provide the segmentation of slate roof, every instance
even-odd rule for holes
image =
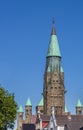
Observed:
[[[79,129],[83,127],[83,115],[73,115],[69,116],[72,118],[68,118],[68,115],[57,115],[59,116],[54,116],[56,117],[57,125],[62,126],[66,126],[67,130],[81,130]],[[41,115],[41,118],[43,122],[44,122],[48,121],[49,123],[50,117],[50,116],[45,115]]]
[[[35,124],[37,116],[36,115],[32,115],[32,123]]]

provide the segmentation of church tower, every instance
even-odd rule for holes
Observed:
[[[44,86],[43,90],[44,102],[44,114],[50,115],[51,108],[54,107],[55,109],[55,114],[64,114],[65,112],[65,95],[64,80],[64,73],[61,62],[61,55],[58,42],[54,26],[54,22],[53,20],[52,30],[51,34],[50,39],[48,50],[46,58],[46,66],[44,76]]]

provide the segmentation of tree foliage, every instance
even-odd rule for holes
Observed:
[[[17,103],[16,103],[14,98],[14,94],[9,93],[9,92],[2,87],[0,85],[0,130],[7,130],[7,128],[13,128],[14,126],[14,122],[16,118],[17,107]]]

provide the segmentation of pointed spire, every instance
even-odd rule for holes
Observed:
[[[29,98],[28,98],[26,102],[26,105],[24,106],[32,106],[32,104]]]
[[[22,107],[21,105],[17,111],[19,113],[23,113],[24,112]]]
[[[43,96],[42,99],[39,101],[38,106],[43,106],[44,105],[43,102]]]
[[[79,98],[76,106],[77,107],[83,107],[81,102]]]
[[[47,72],[51,72],[50,66],[49,67],[48,65]]]
[[[52,25],[52,30],[51,35],[56,35],[54,24],[55,23],[54,18],[53,16]]]
[[[64,71],[62,65],[60,68],[60,72],[63,73]]]
[[[56,56],[61,57],[61,55],[59,47],[58,41],[55,30],[54,25],[54,20],[53,18],[52,31],[49,44],[47,55],[47,57],[50,56]]]
[[[65,107],[65,113],[68,113],[68,110],[66,106]]]

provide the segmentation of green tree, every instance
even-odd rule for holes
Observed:
[[[16,118],[17,108],[17,104],[14,98],[14,94],[9,93],[7,89],[6,91],[1,85],[0,87],[0,130],[7,130],[7,128],[13,128],[14,126],[14,122]]]

